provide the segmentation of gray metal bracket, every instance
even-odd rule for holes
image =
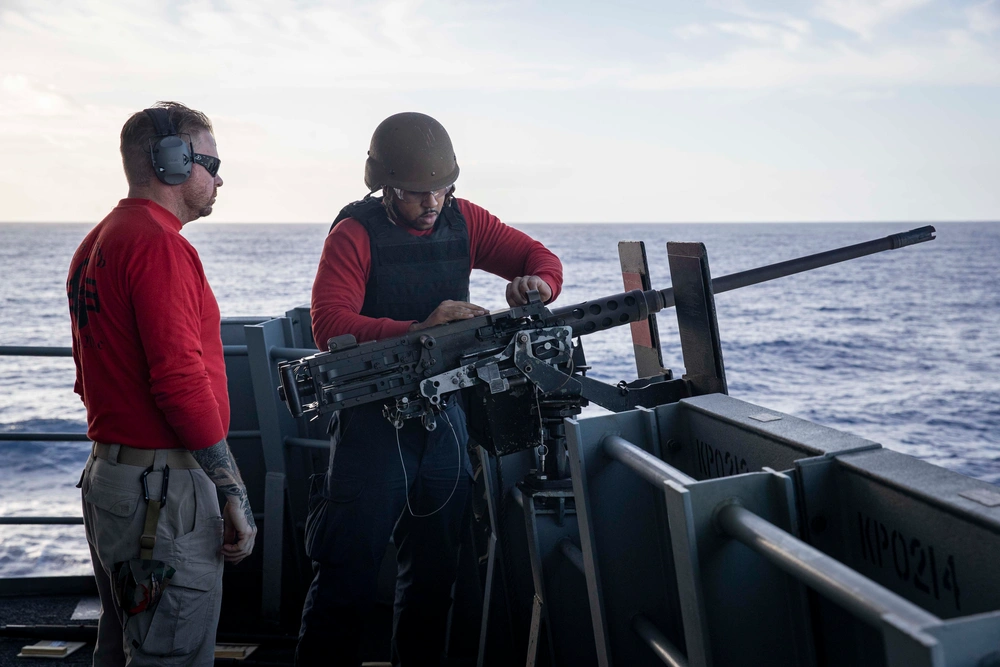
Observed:
[[[286,475],[291,472],[293,478],[301,478],[305,475],[300,453],[296,456],[290,472],[287,445],[289,438],[301,440],[304,433],[301,421],[295,419],[282,407],[277,395],[279,382],[276,366],[277,360],[312,353],[311,349],[295,348],[296,331],[291,318],[281,317],[244,327],[251,378],[260,428],[262,451],[265,469],[264,518],[261,543],[264,554],[262,588],[262,616],[269,622],[280,623],[284,561],[285,519],[288,499]]]
[[[693,394],[728,393],[715,305],[707,254],[704,244],[668,242],[667,246],[675,306],[685,368],[685,378],[690,382]]]
[[[646,320],[630,323],[631,333],[638,377],[647,378],[667,374],[669,371],[663,367],[662,353],[655,314],[650,314]],[[646,291],[652,289],[644,242],[622,241],[618,245],[620,262],[624,287],[625,291],[638,290]]]

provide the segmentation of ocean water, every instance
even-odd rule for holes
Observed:
[[[872,439],[884,446],[1000,486],[1000,223],[937,224],[938,240],[716,296],[724,359],[731,396]],[[705,242],[714,276],[877,238],[921,225],[903,224],[605,224],[517,225],[558,253],[565,267],[565,285],[556,305],[567,305],[623,290],[616,251],[618,240],[645,240],[655,288],[670,285],[665,246],[667,240]],[[195,222],[183,232],[199,250],[224,316],[283,314],[288,308],[307,303],[327,224],[229,225]],[[0,345],[69,346],[70,338],[64,282],[72,252],[92,225],[0,224]],[[87,443],[0,442],[0,515],[80,515],[77,481],[89,451]],[[70,358],[0,357],[0,431],[86,431],[83,405],[72,392],[73,366]],[[88,573],[91,566],[82,526],[0,526],[0,577]],[[593,378],[614,382],[636,377],[627,326],[583,339]],[[472,301],[492,309],[503,307],[503,279],[476,272],[472,284]],[[665,311],[658,318],[666,365],[679,375],[683,369],[673,312]]]

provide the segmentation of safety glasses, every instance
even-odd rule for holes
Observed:
[[[397,198],[406,203],[412,204],[422,202],[425,198],[429,196],[436,200],[441,200],[449,193],[453,185],[452,184],[436,190],[421,192],[405,190],[400,188],[393,188]]]
[[[203,166],[213,178],[216,176],[221,165],[221,161],[218,157],[202,154],[195,153],[193,156],[193,161]]]

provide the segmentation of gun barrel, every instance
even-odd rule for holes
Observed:
[[[861,257],[935,239],[933,225],[920,228],[861,243],[761,267],[712,279],[713,292],[717,294]],[[674,306],[673,288],[667,288],[659,291],[664,309]]]
[[[652,314],[675,305],[673,288],[660,290],[634,290],[550,310],[538,302],[512,309],[508,312],[439,326],[418,338],[412,334],[357,346],[351,337],[344,348],[311,356],[279,367],[282,397],[293,416],[316,411],[320,413],[416,393],[423,379],[468,365],[470,359],[481,359],[503,350],[517,332],[544,327],[571,327],[574,337],[601,331],[643,320]],[[934,239],[934,228],[929,226],[888,237],[717,278],[712,281],[714,293],[719,293],[879,252]],[[438,342],[427,346],[425,339]]]
[[[673,287],[660,290],[639,290],[603,297],[582,303],[553,309],[545,325],[554,326],[570,325],[573,329],[573,335],[577,336],[604,330],[645,319],[649,315],[675,305]],[[920,228],[849,246],[728,275],[713,279],[712,286],[716,294],[892,249],[898,248],[934,239],[935,227],[926,226]]]

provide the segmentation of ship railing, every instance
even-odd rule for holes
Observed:
[[[941,619],[811,546],[740,505],[737,499],[721,503],[715,510],[716,525],[724,533],[738,540],[793,577],[834,601],[875,627],[891,616],[915,627],[939,624]],[[677,483],[684,485],[696,483],[695,479],[646,452],[636,445],[618,436],[608,436],[604,441],[604,450],[612,458],[624,464],[654,485]]]
[[[91,442],[85,433],[66,432],[9,431],[11,432],[0,432],[0,442]],[[72,357],[71,347],[49,346],[0,346],[0,356],[61,357]],[[0,516],[0,525],[83,525],[82,516]],[[247,356],[247,345],[223,345],[223,351],[225,356]],[[260,437],[260,430],[230,430],[226,436],[230,439]],[[260,318],[252,318],[252,322],[257,322]]]
[[[294,484],[299,487],[307,478],[309,449],[328,449],[329,441],[310,437],[318,434],[308,422],[295,423],[277,398],[274,360],[295,359],[318,352],[315,348],[303,347],[312,343],[308,306],[287,311],[285,317],[226,317],[221,320],[222,340],[241,344],[223,344],[231,386],[230,398],[234,412],[240,409],[243,429],[228,432],[230,442],[244,440],[236,447],[247,452],[249,466],[243,471],[253,485],[253,507],[263,507],[263,512],[253,512],[263,534],[258,538],[262,575],[261,613],[268,622],[279,622],[281,617],[282,583],[286,576],[284,561],[285,516],[288,511],[294,527],[300,525],[305,515],[304,500],[290,499],[286,477],[286,455],[290,455]],[[87,442],[85,433],[0,432],[1,441],[52,442]],[[72,357],[71,347],[10,345],[0,347],[0,356]],[[0,518],[0,525],[81,525],[81,517],[19,516]],[[292,563],[302,577],[309,567],[297,551]],[[262,485],[263,497],[257,495]]]
[[[660,630],[654,623],[643,614],[639,613],[632,618],[632,629],[664,664],[670,667],[688,667],[689,663],[684,655]],[[560,553],[582,574],[586,575],[587,570],[582,551],[569,538],[565,538],[558,543]]]
[[[888,645],[900,638],[917,645],[927,643],[926,630],[944,623],[940,618],[815,548],[743,506],[737,497],[719,501],[712,513],[715,529],[720,533],[745,545],[794,579],[820,594],[886,635],[900,633],[895,637],[884,637]],[[696,479],[654,456],[635,444],[617,435],[609,435],[602,440],[603,451],[610,458],[619,462],[655,487],[670,487],[683,493],[686,488],[699,483]],[[639,614],[632,620],[632,628],[667,665],[687,665],[687,657],[673,645],[651,621]],[[584,571],[582,553],[573,545],[561,545],[568,558]],[[671,521],[671,533],[685,532],[685,527],[672,525],[677,521]],[[766,469],[761,475],[778,474]]]
[[[542,536],[562,557],[547,559],[546,579],[559,594],[546,597],[562,614],[551,622],[578,636],[590,625],[598,664],[687,664],[696,667],[724,664],[861,664],[888,667],[963,667],[990,663],[1000,652],[1000,585],[993,562],[1000,546],[1000,494],[996,487],[879,446],[876,442],[719,394],[706,394],[659,407],[564,421],[576,516],[561,533],[554,515]],[[560,599],[581,600],[583,589],[567,586],[563,568],[583,571],[590,616],[568,622]],[[571,543],[555,543],[554,535],[567,535]]]

